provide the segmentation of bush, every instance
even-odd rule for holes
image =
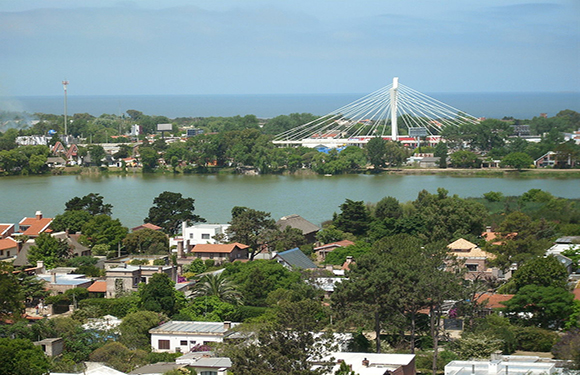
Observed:
[[[519,350],[539,352],[549,352],[558,340],[559,336],[556,332],[550,331],[536,327],[529,326],[531,327],[514,327]]]
[[[79,302],[79,308],[89,308],[98,309],[100,316],[107,315],[107,314],[112,315],[118,318],[122,318],[132,312],[138,311],[138,304],[139,300],[137,296],[129,296],[125,297],[121,297],[113,299],[96,298],[83,300]]]
[[[490,191],[490,192],[483,194],[484,198],[489,202],[499,202],[504,198],[503,193],[499,192]]]

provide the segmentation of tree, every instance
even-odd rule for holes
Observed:
[[[150,339],[149,330],[159,325],[163,322],[167,320],[167,317],[161,313],[150,311],[138,311],[129,314],[124,317],[122,322],[119,326],[119,331],[121,335],[119,341],[130,349],[139,349],[148,350],[150,347]]]
[[[149,215],[144,220],[145,224],[148,222],[162,227],[166,233],[172,236],[179,233],[183,221],[189,225],[195,222],[205,222],[206,220],[199,216],[193,213],[195,209],[194,204],[195,200],[192,198],[183,198],[182,194],[165,191],[155,198],[153,202],[154,206],[149,209]]]
[[[226,230],[229,239],[233,242],[238,242],[249,246],[250,262],[254,259],[255,255],[261,251],[263,245],[266,245],[278,229],[274,220],[270,217],[270,213],[256,210],[245,207],[235,206],[232,210],[232,218],[229,226]]]
[[[521,170],[525,168],[529,168],[535,161],[527,153],[521,152],[512,152],[504,157],[501,161],[501,167],[505,167],[509,166],[518,169],[516,170]]]
[[[30,340],[24,339],[18,339],[0,338],[0,373],[7,375],[43,375],[48,373],[50,369],[49,359],[44,354],[40,346],[34,345]]]
[[[448,150],[447,143],[443,142],[440,141],[436,146],[434,152],[434,157],[439,157],[439,167],[442,168],[447,168],[447,162]]]
[[[98,193],[91,193],[87,195],[80,198],[76,196],[65,203],[65,211],[85,211],[93,216],[101,214],[109,215],[110,217],[112,210],[113,205],[103,203],[103,197]]]
[[[90,157],[91,163],[97,166],[99,166],[102,164],[102,160],[106,157],[106,153],[103,147],[99,145],[91,144],[86,147],[87,152]]]
[[[4,321],[8,319],[16,320],[20,318],[24,310],[24,306],[22,302],[24,300],[24,296],[17,278],[12,272],[12,267],[3,262],[0,266],[0,321]]]
[[[550,286],[547,287],[534,285],[526,285],[519,290],[510,301],[504,302],[505,307],[504,312],[513,322],[522,322],[527,325],[537,326],[548,329],[558,329],[564,326],[565,322],[573,312],[573,305],[574,295],[563,288]]]
[[[354,201],[347,199],[340,207],[342,212],[334,217],[333,221],[334,225],[340,230],[351,233],[358,236],[365,234],[371,221],[370,213],[369,212],[363,201]]]
[[[166,234],[159,231],[153,230],[148,228],[144,228],[128,234],[123,241],[123,245],[128,253],[135,254],[166,254],[169,249],[169,240]]]
[[[408,151],[400,144],[397,142],[388,141],[385,145],[386,151],[385,156],[386,160],[386,164],[390,167],[397,167],[403,164],[409,155]]]
[[[143,166],[143,172],[149,173],[153,171],[158,164],[159,155],[156,150],[151,147],[140,146],[139,149],[139,154],[141,162]]]
[[[35,265],[37,261],[43,261],[45,265],[48,269],[54,268],[64,260],[70,258],[71,254],[70,248],[67,242],[56,238],[47,233],[41,233],[35,240],[35,245],[30,247],[28,253],[28,262]]]
[[[121,343],[119,342],[111,341],[91,353],[90,360],[96,362],[102,362],[116,369],[125,373],[131,371],[135,368],[146,364],[147,351],[140,349],[131,350]]]
[[[242,304],[242,296],[235,285],[225,276],[223,272],[218,273],[208,273],[201,278],[195,286],[194,293],[197,296],[216,296],[222,301],[234,304]]]
[[[81,232],[84,225],[94,217],[88,211],[82,210],[74,210],[72,211],[66,211],[62,214],[56,215],[51,225],[52,229],[57,232],[64,231],[68,231],[73,234],[77,232]]]
[[[166,273],[155,273],[149,280],[149,282],[141,287],[139,291],[140,304],[143,309],[156,312],[161,312],[171,316],[179,309],[177,296],[174,287],[174,283]]]
[[[533,285],[545,287],[549,287],[566,288],[568,277],[568,273],[564,265],[561,264],[556,257],[552,256],[546,257],[539,257],[529,261],[522,265],[514,274],[510,282],[513,282],[516,290],[517,291],[527,285]]]
[[[471,334],[456,341],[454,351],[459,355],[460,359],[469,360],[473,358],[481,358],[488,359],[493,353],[502,348],[502,341],[496,338],[480,334]]]
[[[109,215],[101,214],[95,216],[83,226],[82,231],[83,235],[82,238],[88,242],[91,247],[98,244],[105,244],[109,246],[109,249],[116,249],[118,244],[127,236],[128,229],[122,225],[119,219],[112,219]]]
[[[451,154],[450,160],[452,167],[457,168],[479,168],[481,165],[481,160],[479,160],[476,154],[470,151],[464,150],[460,150]]]
[[[397,219],[401,217],[403,213],[402,208],[399,202],[396,198],[392,197],[385,197],[380,200],[376,205],[374,212],[374,216],[379,219],[383,220],[388,218]]]
[[[386,162],[386,141],[381,137],[374,137],[368,141],[365,147],[368,156],[369,162],[373,165],[375,169],[379,169],[385,166]]]

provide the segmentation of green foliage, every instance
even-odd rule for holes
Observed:
[[[147,228],[144,228],[128,234],[123,240],[123,245],[126,251],[131,254],[167,254],[169,247],[169,239],[164,233]]]
[[[123,372],[130,372],[135,368],[146,364],[147,351],[141,349],[131,350],[126,346],[119,342],[110,341],[100,348],[91,353],[90,360],[96,362],[102,362],[111,367]]]
[[[163,314],[150,311],[138,311],[129,314],[123,318],[122,322],[119,326],[120,337],[119,342],[131,349],[140,349],[149,351],[150,347],[150,339],[149,330],[163,323],[169,319]]]
[[[179,311],[179,319],[188,318],[183,320],[202,321],[212,321],[216,322],[228,320],[237,320],[237,312],[236,308],[233,304],[222,301],[217,295],[209,295],[207,296],[195,297],[189,305]]]
[[[495,338],[480,334],[479,335],[471,334],[456,341],[455,344],[454,352],[457,353],[460,359],[467,360],[473,358],[488,358],[496,351],[502,349],[502,341]]]
[[[147,284],[143,285],[139,290],[140,305],[143,309],[164,314],[171,316],[179,309],[177,296],[174,287],[174,283],[166,273],[155,273],[149,280]]]
[[[568,277],[568,273],[564,265],[561,264],[556,257],[552,256],[546,257],[539,257],[527,262],[519,268],[514,274],[511,281],[514,285],[516,292],[527,285],[533,285],[547,287],[566,288]]]
[[[269,293],[279,288],[288,289],[292,289],[300,284],[300,273],[290,271],[282,265],[275,261],[256,260],[254,261],[245,263],[237,262],[227,264],[223,275],[230,278],[234,284],[238,286],[246,305],[255,306],[267,306],[266,299]]]
[[[16,339],[0,338],[0,373],[7,375],[43,375],[49,372],[50,367],[49,362],[39,346],[35,346],[30,340],[22,339]]]
[[[188,273],[199,274],[205,272],[207,268],[203,260],[198,258],[195,258],[190,264],[186,265],[184,265],[183,269],[184,273]]]
[[[278,228],[268,212],[254,210],[249,208],[236,206],[232,210],[232,218],[229,226],[226,230],[230,241],[234,242],[238,242],[249,246],[250,260],[254,259],[255,254],[261,250],[261,246],[266,243]]]
[[[127,314],[138,311],[139,299],[137,295],[132,295],[130,296],[119,297],[112,299],[94,298],[83,300],[79,302],[79,307],[87,309],[97,309],[99,317],[109,314],[121,318],[125,317]]]
[[[180,231],[181,223],[185,222],[189,225],[195,222],[205,222],[205,219],[193,213],[195,209],[193,198],[183,198],[181,193],[176,193],[165,191],[155,198],[153,202],[154,206],[149,209],[149,215],[144,221],[160,226],[168,235],[175,235]]]
[[[356,260],[362,255],[368,253],[371,249],[371,245],[365,242],[358,242],[354,245],[343,247],[338,248],[327,254],[325,261],[326,264],[338,265],[342,265],[346,260],[346,256],[352,256]]]
[[[580,369],[580,329],[575,329],[567,332],[563,335],[561,337],[555,345],[553,346],[551,351],[555,358],[559,359],[570,360],[574,362],[572,368],[577,370]]]
[[[365,149],[367,153],[370,164],[377,168],[381,168],[385,166],[386,162],[386,141],[381,137],[375,137],[370,139],[366,145],[365,144]]]
[[[35,240],[35,246],[31,246],[28,252],[28,262],[35,265],[37,261],[43,261],[47,269],[51,269],[62,263],[66,259],[70,258],[71,254],[69,246],[65,240],[61,240],[54,237],[47,233],[41,233]]]
[[[502,201],[504,197],[503,194],[504,193],[491,191],[487,193],[485,193],[483,194],[484,198],[489,202],[498,202]]]
[[[569,317],[573,312],[573,303],[574,295],[565,289],[551,286],[526,285],[520,289],[511,300],[505,302],[505,313],[512,321],[526,325],[533,325],[547,329],[557,329],[563,327]]]
[[[519,170],[526,168],[528,168],[533,165],[534,161],[531,156],[526,153],[522,152],[513,152],[502,158],[501,163],[502,168],[507,166],[515,168]]]
[[[343,232],[342,230],[338,229],[333,225],[327,225],[321,230],[316,234],[316,239],[323,244],[327,244],[339,241],[346,239],[350,239],[354,240],[354,236],[352,234]]]
[[[115,250],[117,246],[126,236],[128,232],[128,229],[122,225],[119,219],[112,219],[109,215],[101,214],[93,217],[93,218],[83,225],[82,231],[83,235],[81,238],[85,241],[92,247],[99,244],[108,245],[110,250]]]
[[[526,327],[516,327],[515,332],[519,350],[537,352],[549,352],[560,337],[556,332],[532,326]]]
[[[477,156],[476,154],[470,151],[464,150],[459,150],[450,155],[450,160],[451,166],[455,168],[480,168],[481,164],[481,160]]]
[[[19,319],[24,309],[23,301],[24,297],[18,278],[12,273],[12,267],[3,262],[0,266],[0,320],[11,319],[15,320]]]
[[[103,214],[107,215],[111,215],[112,211],[112,205],[103,203],[104,198],[97,193],[91,193],[81,198],[75,197],[71,199],[65,203],[65,212],[76,211],[84,211],[88,213],[92,216]]]
[[[521,196],[520,200],[523,202],[548,202],[554,199],[554,197],[551,193],[543,191],[544,190],[538,189],[530,189],[530,190],[526,192]]]
[[[355,201],[348,199],[344,203],[340,205],[341,211],[333,220],[333,223],[337,229],[351,233],[357,236],[360,236],[365,234],[372,220],[369,211],[362,201]]]
[[[204,275],[196,284],[194,288],[194,294],[197,296],[215,296],[220,300],[235,305],[242,304],[242,296],[238,289],[227,276],[224,275],[224,271],[219,273],[209,273]]]

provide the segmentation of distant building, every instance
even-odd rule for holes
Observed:
[[[121,266],[109,269],[106,270],[106,298],[115,298],[119,294],[128,291],[137,291],[140,283],[144,283],[147,284],[150,278],[156,273],[164,273],[168,275],[173,282],[177,281],[177,269],[173,266],[137,266],[122,264]]]
[[[185,321],[170,321],[148,331],[151,336],[151,345],[154,352],[188,352],[192,349],[200,345],[206,345],[213,342],[222,342],[224,338],[229,334],[231,329],[240,323],[222,322],[207,322]]]
[[[293,270],[304,269],[314,269],[318,268],[299,248],[295,248],[282,252],[278,253],[272,258],[280,263],[286,267]]]
[[[347,240],[339,241],[327,244],[322,245],[314,248],[313,251],[316,253],[318,262],[324,262],[328,254],[334,250],[341,247],[345,247],[349,246],[354,245],[354,242]]]
[[[318,363],[325,364],[332,360],[336,365],[326,374],[335,374],[339,369],[342,362],[351,368],[354,373],[360,375],[416,375],[415,360],[415,354],[366,353],[346,352],[335,352],[321,359]],[[314,363],[312,368],[317,368],[316,363]]]
[[[212,259],[218,264],[220,264],[227,261],[232,262],[236,260],[247,260],[249,255],[249,246],[238,243],[234,243],[230,244],[196,244],[190,251],[194,257],[206,261],[204,260]]]
[[[445,375],[540,375],[546,375],[559,373],[555,361],[543,359],[535,356],[500,356],[500,359],[486,360],[452,361],[445,366]]]
[[[276,224],[282,232],[288,227],[294,228],[300,230],[304,236],[308,243],[314,243],[316,239],[316,234],[321,228],[303,218],[300,215],[294,214],[292,215],[285,216],[276,222]]]

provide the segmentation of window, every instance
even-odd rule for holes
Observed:
[[[181,346],[186,346],[187,344],[187,340],[181,340],[180,343]]]
[[[158,340],[158,347],[160,350],[163,349],[169,350],[170,348],[170,341],[168,340]]]
[[[206,233],[202,233],[202,239],[210,239],[210,234]]]
[[[201,370],[200,375],[216,375],[219,374],[215,371],[202,371]]]
[[[474,272],[478,271],[478,267],[477,264],[466,264],[466,267],[469,272]]]
[[[189,236],[190,239],[193,239],[194,237],[193,233],[190,233]]]

